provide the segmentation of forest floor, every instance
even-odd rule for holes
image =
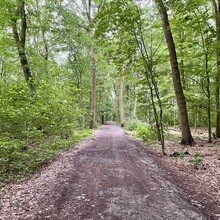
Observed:
[[[185,170],[185,165],[170,157],[161,157],[157,151],[155,146],[148,147],[142,142],[134,138],[127,135],[124,130],[111,123],[100,127],[95,133],[93,137],[82,142],[72,149],[62,153],[55,161],[32,176],[19,182],[4,187],[0,192],[0,220],[18,220],[33,219],[44,220],[48,219],[55,220],[73,220],[77,219],[81,220],[97,220],[101,219],[112,220],[161,220],[220,219],[220,200],[215,201],[215,196],[207,193],[206,182],[203,186],[199,179],[192,177],[201,172],[207,172],[208,168],[204,170],[197,169],[189,169],[189,173]],[[189,175],[193,170],[194,175]],[[170,152],[174,151],[169,147]]]
[[[181,176],[182,178],[190,180],[186,187],[189,190],[193,189],[195,193],[205,196],[204,203],[211,201],[219,205],[219,211],[218,218],[220,219],[220,139],[213,139],[211,144],[207,142],[208,138],[208,132],[207,128],[190,128],[196,144],[192,146],[180,145],[181,133],[179,129],[170,128],[168,133],[172,134],[175,140],[166,141],[166,149],[167,157],[161,157],[163,164],[176,172],[177,176]],[[151,148],[151,150],[159,155],[161,154],[160,145],[157,143],[153,144],[147,146]]]

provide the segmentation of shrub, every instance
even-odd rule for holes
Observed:
[[[156,129],[150,125],[145,123],[139,123],[135,129],[135,132],[136,136],[142,138],[144,141],[155,140],[157,139],[157,136]]]
[[[130,131],[132,131],[136,129],[139,123],[140,125],[141,122],[139,120],[135,119],[131,120],[129,120],[124,123],[126,129]]]
[[[62,151],[70,148],[81,139],[91,135],[93,131],[89,130],[80,130],[74,132],[68,139],[64,139],[59,136],[55,136],[51,139],[41,139],[43,138],[37,139],[35,143],[31,145],[26,145],[25,141],[16,140],[11,140],[8,138],[0,138],[0,188],[7,183],[16,179],[22,177],[35,171],[39,167],[52,159]],[[31,133],[27,135],[32,135]]]

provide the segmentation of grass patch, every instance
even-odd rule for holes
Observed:
[[[35,140],[35,142],[27,146],[23,141],[17,140],[11,140],[7,138],[3,137],[0,140],[0,188],[8,183],[32,173],[38,169],[42,165],[47,163],[56,157],[61,151],[69,149],[83,138],[90,136],[92,134],[92,130],[82,130],[73,133],[68,139],[63,139],[57,136],[38,140]]]

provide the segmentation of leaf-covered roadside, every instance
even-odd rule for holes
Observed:
[[[172,138],[166,140],[166,149],[167,157],[159,157],[162,162],[162,166],[172,170],[175,174],[177,179],[180,177],[182,178],[183,182],[180,181],[182,186],[187,188],[190,190],[194,190],[200,194],[198,195],[203,195],[209,197],[212,202],[213,200],[213,206],[219,206],[220,196],[219,192],[220,176],[220,143],[217,139],[211,143],[207,143],[207,128],[201,128],[193,129],[191,128],[193,136],[194,136],[197,144],[193,147],[191,146],[181,145],[178,140],[181,135],[179,129],[169,128],[169,132]],[[158,143],[150,143],[147,148],[156,155],[160,155],[160,147]],[[204,200],[204,204],[210,203],[208,200]],[[186,182],[189,178],[192,182]]]
[[[68,139],[64,139],[58,136],[48,138],[44,138],[40,140],[34,142],[29,145],[25,145],[24,141],[16,140],[12,140],[8,138],[1,138],[0,141],[0,188],[6,184],[20,178],[32,173],[37,170],[41,166],[49,162],[53,159],[62,151],[70,148],[74,146],[78,142],[82,139],[91,135],[93,130],[80,130],[74,132]]]

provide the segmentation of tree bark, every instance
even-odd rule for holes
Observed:
[[[15,17],[12,20],[12,26],[14,39],[16,43],[16,46],[18,51],[20,62],[22,67],[26,82],[27,82],[29,86],[32,91],[36,91],[36,89],[33,83],[33,79],[32,75],[28,61],[25,48],[26,40],[26,35],[27,25],[26,18],[25,5],[24,1],[19,1],[19,4],[16,13]],[[20,36],[19,34],[17,25],[18,18],[21,18],[20,32]]]
[[[169,21],[166,8],[162,0],[155,0],[156,3],[161,16],[162,25],[166,42],[168,47],[171,66],[172,72],[172,76],[175,93],[178,109],[180,121],[182,137],[181,142],[183,144],[187,144],[192,145],[194,142],[190,129],[189,124],[188,116],[185,98],[182,87],[181,79],[178,64],[175,45],[169,23]]]
[[[93,129],[94,129],[96,125],[95,121],[96,123],[96,65],[97,61],[96,56],[96,51],[94,47],[93,47],[91,52],[92,62],[92,84],[91,101],[91,113],[90,128]],[[92,0],[89,0],[88,2],[87,15],[89,23],[89,25],[88,29],[90,38],[92,39],[94,35],[94,30],[92,26],[93,22],[92,13]]]
[[[138,118],[136,116],[137,110],[138,98],[136,94],[135,95],[134,103],[133,107],[132,118],[134,119]]]
[[[216,69],[217,67],[216,76],[216,91],[215,95],[216,99],[216,137],[220,138],[220,44],[219,46],[220,42],[220,0],[211,0],[211,1],[213,8],[215,18],[216,28],[216,39],[217,43],[216,52]]]
[[[181,30],[180,33],[179,38],[180,36],[180,52],[181,56],[180,65],[180,72],[182,84],[183,90],[187,89],[186,88],[185,73],[185,69],[183,57],[184,55],[183,56],[184,49],[184,45],[183,47],[184,41],[184,31]]]
[[[121,76],[120,83],[119,103],[120,117],[120,121],[122,128],[124,125],[125,116],[124,113],[124,103],[123,99],[124,95],[123,90],[124,92],[124,78],[122,77]]]

